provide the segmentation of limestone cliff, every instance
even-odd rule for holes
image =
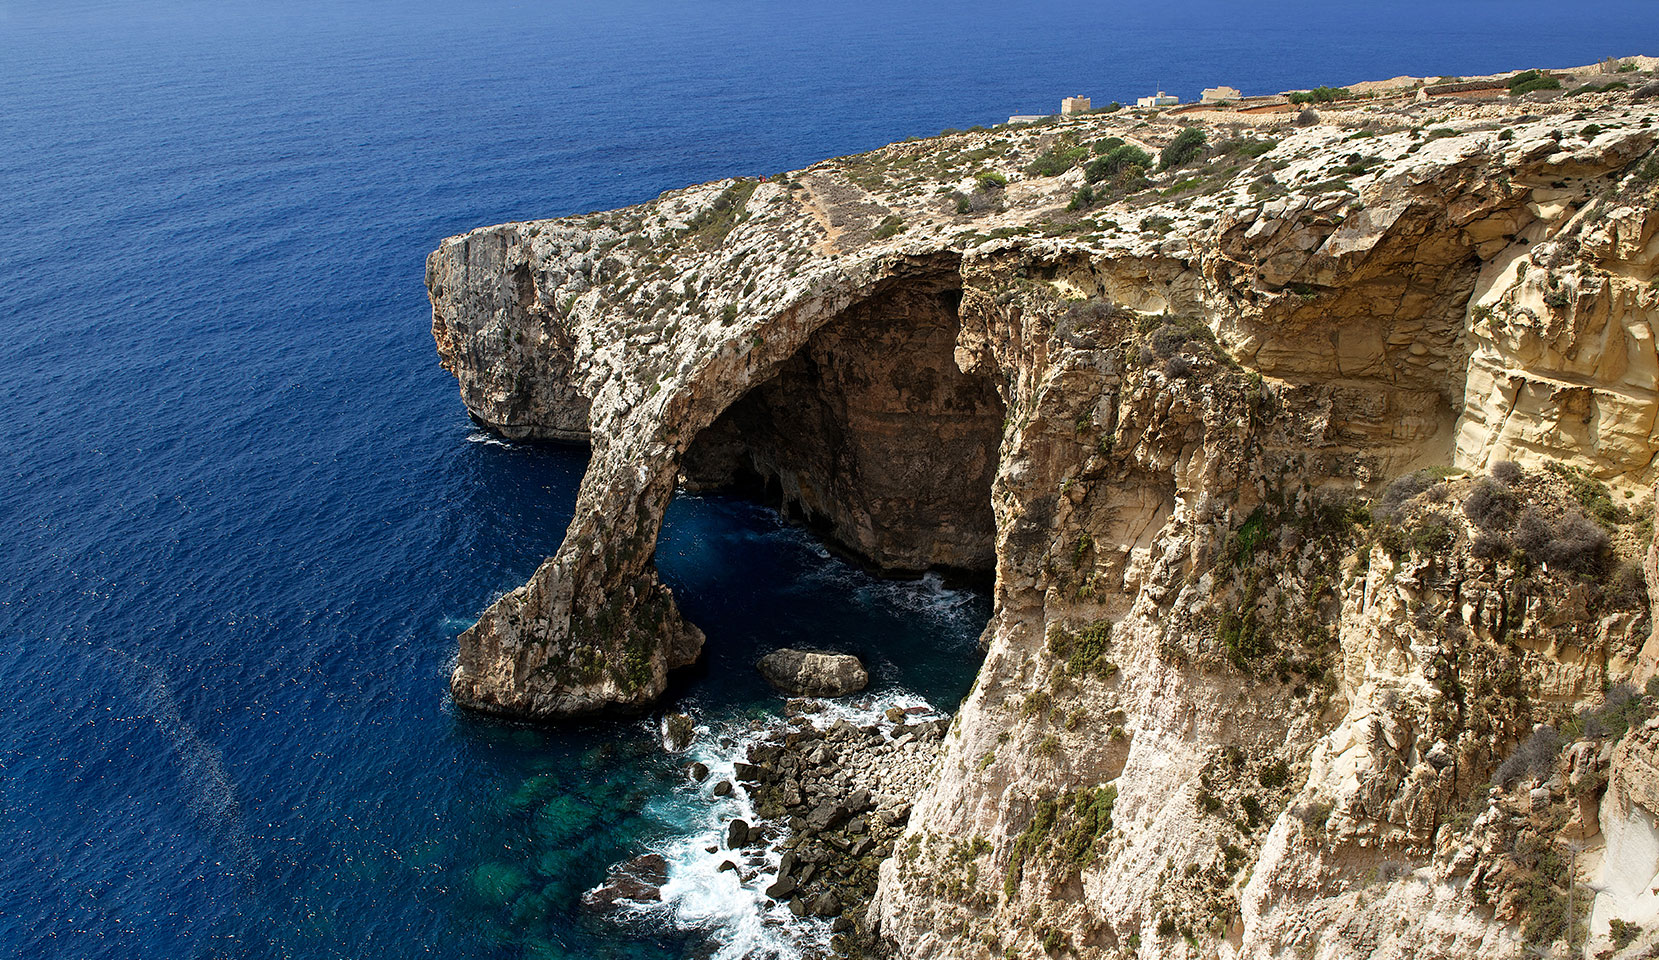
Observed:
[[[1569,98],[1374,98],[1302,114],[1098,114],[908,142],[772,179],[710,183],[607,214],[492,227],[446,240],[427,262],[435,340],[475,419],[512,437],[589,438],[594,453],[559,552],[462,635],[452,690],[462,705],[521,716],[554,717],[647,704],[703,642],[657,579],[651,557],[664,511],[678,484],[747,487],[877,567],[994,569],[995,606],[982,673],[946,741],[939,776],[914,808],[906,844],[880,868],[879,934],[903,956],[1518,956],[1527,944],[1584,935],[1557,902],[1606,870],[1587,933],[1614,943],[1658,909],[1643,885],[1659,868],[1645,739],[1603,751],[1645,708],[1642,695],[1603,697],[1659,659],[1640,564],[1651,540],[1659,318],[1659,104],[1626,85]],[[1575,742],[1562,756],[1531,743],[1546,722]],[[1563,869],[1546,854],[1571,841],[1585,854]]]

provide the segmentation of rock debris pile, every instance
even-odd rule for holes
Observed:
[[[794,915],[832,918],[832,929],[847,940],[837,942],[838,952],[857,955],[859,943],[869,940],[863,913],[877,886],[879,867],[908,823],[912,801],[929,782],[949,723],[945,718],[910,722],[916,716],[896,707],[888,711],[886,722],[861,726],[841,718],[822,730],[811,721],[816,704],[791,702],[795,714],[776,736],[749,748],[747,762],[736,764],[735,775],[751,797],[760,825],[735,820],[729,825],[726,848],[739,852],[770,843],[783,852],[775,877],[764,889],[768,897],[787,904]]]

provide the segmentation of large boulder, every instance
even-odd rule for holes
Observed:
[[[852,655],[783,648],[769,653],[759,661],[758,668],[767,681],[782,692],[800,696],[844,696],[861,690],[868,684],[869,676],[861,660]]]

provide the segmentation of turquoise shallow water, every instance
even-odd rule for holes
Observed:
[[[1050,108],[1065,93],[1124,99],[1160,86],[1188,97],[1219,81],[1255,91],[1409,73],[1468,73],[1637,52],[1655,40],[1649,0],[1167,4],[697,0],[267,3],[238,0],[0,0],[0,677],[0,844],[0,957],[678,957],[768,934],[735,893],[683,898],[681,917],[646,917],[629,930],[585,918],[574,900],[613,861],[651,844],[685,851],[714,809],[678,782],[679,759],[662,755],[652,720],[549,732],[458,715],[444,693],[456,632],[557,547],[586,454],[492,442],[469,425],[428,336],[421,261],[441,237],[487,223],[608,208],[716,176],[773,172],[894,140]],[[750,505],[713,498],[676,503],[660,551],[665,575],[710,639],[706,664],[679,679],[673,696],[708,728],[709,751],[779,705],[749,667],[757,652],[784,642],[846,647],[872,658],[879,691],[951,706],[970,682],[987,606],[982,594],[869,580]]]

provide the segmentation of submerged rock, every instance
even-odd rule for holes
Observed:
[[[605,882],[583,895],[582,902],[587,908],[602,910],[614,909],[620,901],[651,902],[661,900],[660,887],[667,882],[667,863],[659,854],[647,854],[613,866]]]
[[[854,655],[783,648],[769,653],[759,661],[758,668],[767,681],[780,691],[794,695],[815,696],[844,696],[862,690],[868,684],[869,676],[862,662]]]

